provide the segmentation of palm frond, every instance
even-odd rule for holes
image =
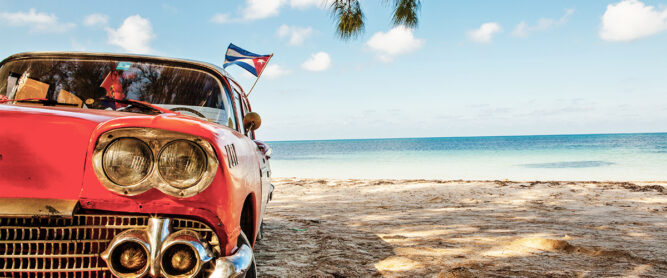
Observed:
[[[332,15],[335,19],[337,24],[337,34],[341,39],[346,40],[359,36],[364,31],[364,16],[359,4],[359,0],[333,0],[331,7]]]
[[[405,25],[406,27],[415,28],[418,24],[418,14],[420,10],[421,6],[421,0],[395,0],[394,13],[392,19],[392,23],[395,25]]]

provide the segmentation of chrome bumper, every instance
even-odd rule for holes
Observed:
[[[208,278],[218,278],[239,277],[245,273],[250,268],[253,258],[253,254],[252,250],[249,246],[244,244],[238,249],[236,253],[230,256],[220,258],[216,259],[215,264],[214,270]]]

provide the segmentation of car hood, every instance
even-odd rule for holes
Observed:
[[[68,199],[78,199],[81,189],[84,165],[91,134],[100,123],[128,114],[126,113],[65,108],[53,108],[12,105],[0,105],[0,196],[5,197],[31,198]]]

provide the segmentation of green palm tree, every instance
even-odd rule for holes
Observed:
[[[333,0],[330,6],[332,14],[337,24],[337,29],[336,33],[341,39],[346,40],[354,38],[360,35],[364,29],[364,16],[359,4],[359,0]],[[385,3],[392,1],[393,12],[392,23],[395,25],[403,25],[412,28],[417,26],[418,22],[418,14],[421,4],[421,0],[381,0]]]

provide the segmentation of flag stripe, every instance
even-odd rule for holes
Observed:
[[[226,63],[223,67],[224,68],[225,68],[230,65],[237,65],[245,69],[255,76],[257,76],[257,72],[251,59],[242,59],[244,60],[239,60]]]
[[[226,54],[226,61],[234,61],[240,59],[245,59],[257,57],[262,57],[260,56],[251,56],[243,55],[232,49],[228,49],[227,53]]]
[[[230,43],[229,48],[228,46],[228,51],[231,50],[232,50],[243,56],[255,57],[268,56],[266,55],[261,55],[250,52],[239,47],[235,45]]]
[[[231,65],[237,65],[245,69],[255,76],[258,76],[258,68],[260,72],[264,68],[265,64],[262,63],[258,64],[255,63],[257,59],[261,59],[266,62],[270,57],[270,55],[261,55],[250,52],[230,43],[225,56],[225,60],[223,64],[223,69]]]

